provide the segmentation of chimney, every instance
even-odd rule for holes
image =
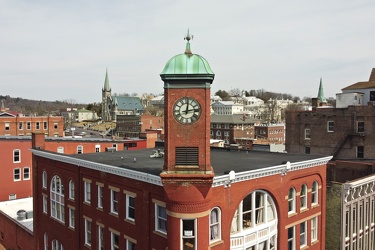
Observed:
[[[35,149],[43,149],[44,151],[45,147],[45,134],[43,133],[32,133],[32,148]]]

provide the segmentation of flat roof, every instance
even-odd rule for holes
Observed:
[[[242,172],[282,165],[289,161],[290,163],[301,162],[326,157],[327,155],[296,154],[253,151],[246,151],[228,150],[225,148],[211,148],[211,164],[214,170],[215,176],[226,175],[232,170],[236,172]],[[131,150],[96,153],[66,155],[69,157],[107,165],[142,172],[148,174],[159,176],[159,175],[163,169],[164,162],[164,158],[155,158],[149,157],[159,150],[163,153],[163,147],[159,148]]]
[[[21,220],[17,219],[18,216],[17,213],[20,210],[26,210],[24,211],[32,214],[33,208],[33,199],[34,198],[30,197],[28,198],[18,199],[0,202],[0,211],[1,211],[31,231],[33,231],[33,218],[28,218]]]

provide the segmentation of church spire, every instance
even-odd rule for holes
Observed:
[[[103,91],[111,91],[111,89],[109,85],[108,74],[108,70],[106,67],[106,72],[104,86]]]
[[[318,93],[318,97],[317,97],[319,102],[322,103],[327,103],[326,99],[324,95],[322,80],[322,78],[320,78],[320,84]]]

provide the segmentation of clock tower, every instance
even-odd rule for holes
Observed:
[[[164,114],[165,124],[164,165],[162,173],[160,174],[165,192],[167,204],[168,224],[168,249],[181,249],[186,246],[190,249],[208,249],[209,218],[211,194],[211,189],[214,173],[210,161],[210,87],[214,78],[214,74],[208,63],[202,56],[192,53],[190,47],[191,36],[188,31],[186,42],[186,48],[184,53],[172,57],[166,64],[160,76],[164,83]]]

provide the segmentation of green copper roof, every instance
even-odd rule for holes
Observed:
[[[190,47],[190,42],[189,42],[191,38],[189,32],[185,38],[187,41],[186,46],[185,53],[176,55],[169,60],[166,64],[163,70],[160,75],[195,75],[197,74],[210,75],[214,76],[214,73],[206,59],[201,56],[196,54],[192,54]]]
[[[320,84],[318,93],[318,97],[317,97],[321,103],[326,102],[327,102],[325,97],[324,94],[322,82],[322,77],[320,80]]]

